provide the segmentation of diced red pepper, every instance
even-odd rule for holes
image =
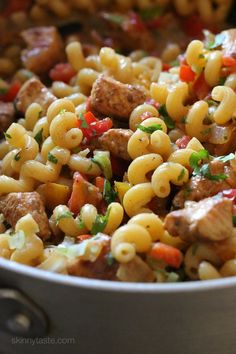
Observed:
[[[227,67],[236,67],[236,59],[232,58],[234,57],[228,56],[223,56],[222,61],[224,66]]]
[[[88,141],[95,136],[99,136],[111,128],[113,124],[111,119],[110,118],[106,118],[102,120],[98,120],[91,111],[89,111],[80,116],[78,122],[78,126],[81,130],[83,133],[83,135]]]
[[[96,134],[96,135],[100,135],[107,131],[111,128],[113,124],[111,119],[109,118],[105,118],[102,120],[100,120],[96,122],[91,123],[90,125],[91,129],[95,130]]]
[[[192,70],[190,66],[182,64],[180,67],[180,80],[186,82],[190,82],[194,81],[195,77],[196,77],[196,73]]]
[[[185,149],[188,144],[192,138],[190,136],[184,135],[184,136],[180,138],[176,141],[176,145],[177,145],[179,149]]]
[[[150,257],[154,259],[164,261],[166,264],[175,268],[179,268],[183,260],[183,258],[182,254],[179,249],[176,248],[166,244],[160,242],[156,242],[153,246],[150,252]]]
[[[105,179],[104,177],[99,176],[95,178],[95,185],[99,190],[101,193],[102,193],[104,189]]]
[[[76,75],[76,72],[69,63],[60,63],[56,65],[55,66],[55,67],[50,70],[49,75],[52,81],[61,81],[65,83],[69,83],[70,79]]]
[[[199,100],[201,100],[208,96],[211,90],[211,88],[207,83],[205,79],[204,73],[201,73],[201,74],[194,83],[193,86],[193,91]]]
[[[162,71],[170,71],[168,70],[172,67],[167,63],[163,63],[162,66]]]
[[[74,179],[71,196],[69,200],[68,205],[70,209],[70,211],[77,215],[82,207],[84,205],[87,203],[92,204],[96,206],[99,204],[102,198],[101,193],[100,193],[98,188],[86,180],[79,172],[75,172],[73,177]]]
[[[21,87],[21,85],[18,81],[14,81],[10,86],[6,94],[0,94],[0,101],[7,102],[13,102]]]

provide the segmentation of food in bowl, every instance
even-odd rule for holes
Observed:
[[[179,43],[171,43],[163,50],[163,38],[170,39],[170,26],[159,29],[164,20],[172,18],[186,26],[186,20],[170,12],[167,2],[162,7],[152,6],[144,11],[138,1],[135,11],[118,13],[121,3],[117,1],[115,11],[103,11],[88,24],[79,11],[82,27],[79,33],[67,34],[68,24],[58,22],[58,27],[51,25],[51,18],[45,17],[46,25],[33,27],[30,22],[35,6],[29,1],[24,3],[30,14],[16,43],[11,36],[2,44],[5,63],[10,62],[9,53],[21,53],[12,64],[1,68],[0,119],[4,137],[0,144],[1,171],[0,180],[0,229],[0,256],[12,261],[59,273],[92,278],[132,282],[170,282],[212,279],[236,275],[235,199],[236,195],[235,121],[236,109],[236,29],[226,29],[213,34],[214,27],[220,29],[231,2],[221,2],[219,8],[210,7],[212,16],[208,18],[197,1],[184,13],[179,1],[174,2],[180,15],[187,15],[198,10],[203,19],[202,23],[210,29],[202,31],[202,26],[187,27],[187,35],[182,29],[172,36]],[[8,10],[9,19],[4,22],[6,30],[17,14]],[[197,28],[196,38],[186,42]],[[38,5],[46,10],[46,3],[38,1]],[[156,40],[159,33],[162,40]]]

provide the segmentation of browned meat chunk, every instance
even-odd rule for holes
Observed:
[[[110,237],[103,235],[101,241],[103,244],[103,248],[100,254],[97,259],[93,262],[81,260],[74,260],[68,265],[67,270],[70,275],[83,277],[95,279],[112,280],[116,280],[116,274],[118,265],[115,261],[109,264],[108,257],[110,250]]]
[[[141,87],[132,85],[124,84],[109,77],[102,75],[95,81],[92,89],[91,96],[91,103],[92,109],[104,115],[113,116],[124,120],[128,120],[131,113],[134,108],[145,101],[147,97],[145,91]]]
[[[36,27],[28,29],[22,32],[22,36],[28,46],[28,48],[22,51],[22,55],[21,58],[23,63],[27,69],[37,74],[42,74],[46,73],[57,63],[63,60],[64,54],[63,47],[63,43],[59,33],[55,27]]]
[[[119,280],[127,282],[153,282],[155,278],[153,272],[149,267],[140,257],[136,256],[133,260],[127,263],[121,264],[120,265],[117,272],[117,276]]]
[[[29,80],[25,82],[25,83],[21,88],[16,98],[16,106],[17,110],[23,113],[25,113],[27,109],[30,104],[35,102],[40,104],[42,106],[42,110],[43,110],[42,114],[46,114],[47,109],[52,102],[56,100],[56,97],[43,85],[41,81],[35,78],[33,78]]]
[[[173,200],[173,204],[175,208],[183,208],[186,200],[195,201],[199,201],[206,198],[213,196],[222,191],[227,189],[234,188],[234,184],[236,181],[236,177],[233,171],[230,171],[230,167],[223,163],[219,161],[215,160],[210,163],[210,172],[215,175],[217,174],[224,173],[230,177],[226,180],[216,181],[210,180],[201,176],[193,176],[188,183],[188,184],[183,187],[176,195]]]
[[[232,213],[232,207],[233,209],[232,201],[226,198],[218,197],[213,198],[207,198],[197,203],[193,202],[189,203],[186,208],[176,211],[174,211],[168,214],[165,219],[165,227],[170,234],[174,236],[180,236],[184,241],[193,242],[197,239],[216,241],[220,241],[231,237],[233,232]]]
[[[231,56],[236,58],[236,29],[228,29],[230,30],[223,31],[224,36],[223,45],[222,43],[223,55],[226,56]]]
[[[37,192],[28,192],[22,193],[11,193],[5,196],[0,199],[0,211],[4,216],[7,222],[13,227],[14,227],[19,219],[29,213],[30,213],[39,226],[39,236],[43,239],[49,238],[50,234],[49,224],[48,220],[43,203],[40,196]]]
[[[1,132],[5,131],[11,124],[13,122],[14,118],[14,114],[15,114],[13,105],[12,103],[8,103],[0,102],[0,128]]]
[[[108,150],[112,153],[111,154],[115,156],[123,159],[128,161],[131,160],[131,159],[128,153],[127,148],[128,142],[133,132],[129,129],[122,129],[116,128],[118,129],[111,129],[106,132],[100,137],[92,142],[95,146],[96,148],[104,150]]]

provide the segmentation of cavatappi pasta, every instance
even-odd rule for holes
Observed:
[[[81,33],[61,39],[56,27],[43,27],[37,29],[37,36],[45,40],[43,50],[35,38],[35,29],[26,30],[23,35],[28,46],[21,52],[22,43],[4,47],[0,68],[0,122],[3,133],[0,145],[0,257],[44,270],[70,275],[117,281],[168,282],[215,279],[236,275],[236,142],[236,60],[236,29],[225,30],[215,35],[206,30],[201,38],[191,40],[183,51],[181,43],[171,43],[157,50],[147,49],[141,39],[139,48],[119,46],[119,40],[114,44],[112,35],[104,42],[95,30],[96,45]],[[105,1],[37,1],[26,9],[37,23],[48,23],[52,15],[64,20],[76,11],[93,13],[102,10],[103,19],[122,22],[124,32],[130,25],[130,15],[141,27],[140,36],[146,35],[145,41],[149,40],[150,11],[165,11],[157,14],[163,20],[171,7],[181,16],[201,16],[205,23],[223,23],[230,6],[231,1],[114,1],[112,5]],[[10,14],[9,21],[22,22],[21,15]],[[13,117],[5,126],[1,119],[7,119],[11,112]],[[36,48],[39,54],[36,63],[32,53]]]

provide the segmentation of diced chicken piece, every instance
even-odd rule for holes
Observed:
[[[155,278],[153,272],[149,267],[140,257],[136,256],[135,257],[132,261],[131,261],[127,263],[121,264],[120,265],[117,272],[117,278],[122,281],[129,282],[153,282]]]
[[[232,201],[226,198],[218,197],[213,198],[209,198],[202,200],[198,203],[194,202],[189,202],[185,208],[177,211],[174,211],[168,214],[165,219],[165,228],[171,235],[179,237],[188,242],[193,242],[199,239],[213,241],[220,241],[231,237],[233,233],[232,212],[233,204],[232,206]]]
[[[106,150],[110,150],[111,154],[115,156],[123,159],[128,161],[131,160],[127,150],[128,141],[133,133],[132,130],[128,129],[116,128],[118,129],[110,129],[97,139],[93,139],[92,144],[94,143],[95,147],[99,149]]]
[[[64,56],[64,51],[62,39],[59,33],[55,27],[35,27],[26,30],[22,32],[22,36],[28,46],[28,48],[22,51],[21,59],[25,67],[29,70],[37,74],[42,74],[46,73],[57,63],[63,60]]]
[[[131,113],[134,108],[143,103],[144,103],[147,98],[145,91],[142,87],[122,83],[113,79],[113,78],[103,75],[101,75],[95,82],[92,89],[91,94],[91,105],[92,109],[104,115],[113,116],[123,120],[128,120]]]
[[[221,173],[225,173],[230,176],[230,179],[217,181],[207,179],[201,176],[193,176],[190,180],[176,195],[173,200],[173,204],[175,208],[183,208],[185,201],[189,200],[190,201],[198,201],[215,195],[223,190],[232,188],[233,178],[232,174],[235,172],[229,172],[229,167],[222,162],[215,160],[210,163],[210,172],[215,175]],[[235,183],[236,181],[236,175],[235,177]]]
[[[11,103],[0,102],[0,128],[1,132],[5,131],[11,124],[13,122],[15,113],[14,110],[13,104]]]
[[[16,98],[16,106],[17,110],[24,114],[30,104],[35,102],[41,105],[43,110],[42,115],[46,114],[47,109],[51,103],[55,101],[56,97],[43,85],[41,81],[35,78],[33,78],[29,80],[25,82],[25,83],[21,88]]]
[[[46,214],[44,205],[40,196],[37,192],[28,192],[22,193],[11,193],[5,196],[0,199],[0,211],[4,216],[7,222],[13,227],[14,227],[19,219],[29,213],[30,213],[39,226],[39,236],[43,239],[48,239],[51,233],[50,231],[48,219]]]
[[[110,266],[108,260],[108,255],[110,251],[110,238],[107,236],[102,238],[101,241],[103,244],[103,248],[100,254],[97,259],[93,262],[81,260],[76,259],[71,261],[68,265],[67,270],[69,275],[77,276],[95,279],[110,280],[117,280],[116,275],[118,265],[115,261]]]
[[[230,30],[223,31],[224,38],[222,46],[223,56],[231,56],[235,58],[236,58],[236,29],[228,29]]]

